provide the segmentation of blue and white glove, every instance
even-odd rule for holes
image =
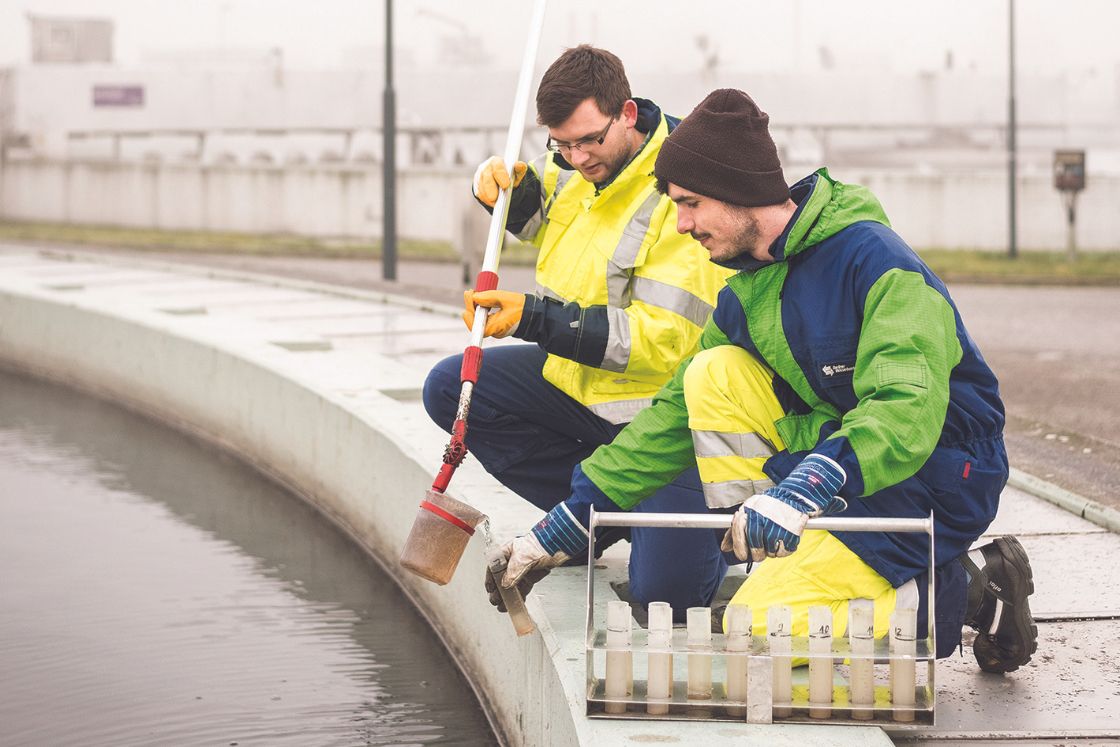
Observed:
[[[543,577],[550,570],[587,551],[589,536],[587,528],[574,516],[565,503],[561,503],[552,509],[528,534],[517,537],[502,548],[508,556],[507,569],[501,583],[504,588],[511,588],[519,584],[524,577],[534,571],[543,571],[537,580]]]
[[[836,495],[846,482],[846,474],[842,467],[830,458],[817,454],[810,454],[778,485],[748,499],[739,509],[721,544],[722,551],[732,551],[739,560],[760,561],[768,557],[781,557],[789,555],[797,549],[801,535],[809,518],[841,512],[847,508],[846,501]]]

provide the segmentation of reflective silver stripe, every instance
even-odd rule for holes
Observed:
[[[710,458],[732,456],[747,458],[767,458],[776,453],[773,445],[756,433],[723,432],[706,430],[693,430],[692,434],[696,457],[701,458]]]
[[[689,292],[679,287],[653,279],[635,276],[631,285],[631,300],[640,300],[645,303],[672,311],[698,326],[703,327],[713,312],[713,306]]]
[[[631,352],[631,339],[629,317],[624,309],[607,306],[608,334],[602,363],[599,368],[616,372],[624,372],[627,367]]]
[[[534,290],[535,294],[538,298],[549,298],[563,303],[567,303],[567,300],[559,294],[547,287],[539,283],[537,283]]]
[[[661,198],[660,194],[654,190],[646,199],[629,220],[607,266],[608,305],[623,308],[630,305],[630,283],[632,272],[646,234],[649,228],[651,218]]]
[[[522,240],[529,240],[533,238],[539,230],[544,221],[544,215],[545,211],[539,209],[515,235]],[[542,205],[544,201],[543,184],[543,175],[547,160],[548,153],[547,153],[531,161],[530,165],[536,173],[540,190],[540,202]]]
[[[710,483],[706,482],[702,484],[706,505],[710,508],[720,509],[734,507],[744,502],[749,498],[775,485],[769,478],[760,480],[740,480]]]
[[[576,172],[573,170],[565,170],[561,169],[558,174],[556,184],[549,199],[545,204],[543,212],[546,219],[551,208],[566,184]]]
[[[630,422],[642,410],[652,404],[652,397],[630,400],[619,400],[603,403],[587,405],[588,409],[600,417],[614,424],[624,424]]]
[[[515,234],[517,238],[526,241],[531,240],[538,232],[543,222],[541,211],[538,210],[525,224],[520,231]]]

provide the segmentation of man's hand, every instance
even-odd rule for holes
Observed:
[[[582,552],[586,553],[588,544],[588,530],[572,513],[564,502],[552,509],[528,534],[517,537],[502,547],[507,559],[507,570],[499,583],[507,589],[517,586],[524,594],[550,571]],[[491,603],[500,608],[500,595],[487,584]]]
[[[510,179],[508,171],[501,157],[493,156],[481,164],[475,172],[473,184],[473,193],[482,202],[491,208],[495,205],[500,191],[510,187]],[[527,170],[527,163],[518,160],[513,166],[514,176],[513,187],[519,185]]]
[[[523,599],[528,594],[535,584],[547,576],[551,569],[538,566],[524,573],[517,583],[517,588]],[[485,587],[488,594],[490,603],[500,612],[505,613],[507,610],[496,583],[501,583],[502,578],[496,579],[488,571],[485,575]],[[503,545],[501,549],[507,560],[507,565],[513,554],[516,540],[511,540]]]
[[[524,294],[498,290],[476,292],[471,290],[464,291],[465,310],[462,317],[468,329],[473,329],[473,325],[476,305],[496,310],[488,315],[484,330],[484,337],[503,338],[509,336],[518,326],[522,317],[526,300]]]
[[[760,561],[768,557],[781,557],[789,555],[797,549],[801,535],[809,518],[841,512],[847,508],[847,502],[836,495],[846,482],[846,473],[834,460],[817,454],[810,454],[778,485],[748,499],[734,516],[732,524],[720,544],[723,551],[733,551],[738,559]]]

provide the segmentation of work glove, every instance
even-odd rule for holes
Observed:
[[[847,508],[847,502],[836,495],[846,482],[846,473],[834,460],[818,454],[810,454],[779,484],[749,498],[735,514],[731,526],[723,538],[720,548],[726,552],[731,550],[740,561],[760,561],[768,557],[781,557],[789,555],[797,549],[801,535],[809,518],[841,512]]]
[[[468,329],[473,329],[473,325],[476,305],[492,309],[487,318],[484,330],[484,337],[503,338],[509,336],[518,326],[521,320],[526,300],[525,294],[498,290],[478,291],[468,290],[464,292],[465,310],[462,317]]]
[[[562,502],[552,509],[528,534],[519,536],[503,545],[502,550],[507,559],[507,570],[500,583],[506,589],[517,586],[523,595],[554,568],[587,550],[588,542],[588,530]],[[500,608],[500,596],[495,589],[489,589],[491,603]]]
[[[537,567],[525,573],[517,584],[517,588],[523,599],[527,596],[535,584],[547,576],[551,567]],[[485,587],[489,597],[489,602],[500,612],[504,613],[508,612],[494,578],[488,571],[485,575]],[[514,539],[502,545],[500,549],[508,560],[514,552]]]
[[[474,175],[473,190],[474,196],[489,207],[494,207],[500,191],[510,187],[510,179],[508,171],[501,157],[493,156],[479,165]],[[527,170],[527,163],[518,160],[513,166],[514,176],[513,187],[519,186]]]

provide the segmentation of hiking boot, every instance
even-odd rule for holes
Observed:
[[[1001,537],[962,556],[961,561],[971,578],[968,589],[968,603],[965,622],[979,633],[973,644],[974,655],[982,671],[997,673],[1013,672],[1028,662],[1037,649],[1037,628],[1030,613],[1028,598],[1034,591],[1032,572],[1025,550],[1015,537]]]

